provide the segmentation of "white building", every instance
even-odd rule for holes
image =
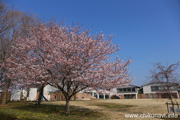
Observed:
[[[48,85],[44,87],[43,96],[48,100],[50,100],[50,93],[53,92],[57,91],[58,89],[53,87],[49,85]],[[28,95],[27,100],[32,101],[36,101],[38,97],[38,88],[30,88],[29,91],[29,97]],[[12,90],[11,92],[11,96],[10,100],[13,101],[19,101],[20,99],[21,93],[21,89],[15,89],[17,90]],[[23,96],[21,97],[25,98],[27,95],[27,90],[24,90],[23,88]],[[42,100],[44,100],[43,97]]]
[[[96,98],[97,99],[110,99],[111,98],[110,94],[111,96],[111,92],[107,90],[103,90],[101,89],[97,90],[89,88],[87,89],[82,91],[79,93],[84,93],[91,94],[91,96]]]
[[[168,96],[163,96],[163,93],[165,95],[166,94],[166,90],[164,89],[167,89],[166,85],[162,85],[164,84],[153,82],[155,83],[149,83],[142,86],[143,90],[143,94],[147,95],[146,96],[146,98],[159,98],[160,96],[159,95],[161,94],[161,98],[165,98]],[[179,96],[177,86],[173,86],[172,84],[171,88],[170,88],[172,93],[174,97],[179,98]]]
[[[27,92],[25,90],[21,91],[23,90],[18,89],[16,90],[11,91],[11,95],[10,100],[13,101],[19,101],[20,100],[21,92],[22,91],[22,98],[25,98],[27,94]]]
[[[138,91],[140,87],[133,85],[129,85],[127,86],[122,86],[114,88],[112,90],[115,95],[120,97],[120,99],[138,99]]]
[[[44,89],[43,96],[49,101],[50,100],[50,96],[51,92],[57,92],[55,91],[60,90],[56,88],[49,85],[45,86]]]
[[[29,93],[29,97],[28,95],[27,100],[31,101],[35,101],[37,98],[37,90],[39,89],[35,88],[30,88]]]

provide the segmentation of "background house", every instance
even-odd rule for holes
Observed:
[[[120,99],[138,99],[138,91],[140,87],[139,86],[131,85],[126,85],[128,86],[123,86],[117,87],[112,89],[113,93],[117,96],[120,96]]]
[[[49,85],[46,85],[44,88],[43,95],[49,102],[51,99],[51,93],[58,91],[60,90],[56,88]],[[44,100],[44,99],[43,98],[43,100]]]
[[[79,93],[86,93],[97,99],[110,99],[111,97],[111,92],[107,90],[99,89],[97,90],[89,88],[91,89],[89,90],[84,90]]]
[[[142,86],[143,92],[143,94],[139,94],[139,98],[144,98],[151,99],[158,98],[156,99],[161,98],[168,98],[167,94],[164,89],[166,89],[166,86],[164,86],[160,83],[159,83],[153,82],[155,83],[149,83]],[[179,98],[179,95],[177,86],[173,86],[170,88],[174,98]]]
[[[164,90],[163,92],[164,87],[159,83],[150,83],[146,84],[141,87],[133,85],[122,86],[114,88],[108,91],[109,90],[103,90],[99,89],[97,92],[97,90],[89,89],[81,91],[74,96],[73,96],[71,100],[82,100],[101,99],[112,99],[110,98],[117,99],[153,99],[164,98],[168,98],[168,97]],[[44,90],[42,100],[54,101],[58,101],[65,100],[65,98],[61,91],[56,88],[49,85],[44,86]],[[38,88],[30,88],[29,91],[29,95],[27,98],[28,101],[35,101],[37,100],[39,95]],[[10,93],[10,100],[13,101],[19,101],[20,99],[21,94],[22,90],[18,89],[16,90],[12,90]],[[172,86],[171,89],[172,94],[173,92],[173,97],[175,98],[179,98],[179,95],[178,90],[180,90],[179,87],[175,86]],[[25,90],[23,90],[22,98],[24,99],[27,95],[27,91]],[[0,94],[1,98],[2,96],[2,94]]]

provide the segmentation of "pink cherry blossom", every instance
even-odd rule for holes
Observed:
[[[101,33],[97,35],[90,35],[89,30],[82,30],[80,25],[71,26],[67,27],[53,23],[49,26],[45,24],[39,24],[39,26],[30,28],[30,34],[28,38],[21,37],[15,46],[13,46],[14,52],[8,60],[6,67],[11,68],[9,72],[8,76],[17,80],[15,81],[22,85],[37,84],[44,82],[53,86],[61,90],[65,97],[67,103],[74,94],[85,89],[90,87],[94,89],[108,89],[113,87],[122,85],[130,83],[133,79],[129,78],[130,75],[128,67],[132,60],[125,61],[117,57],[116,59],[110,61],[110,56],[115,52],[119,51],[119,45],[112,44],[112,36],[107,37]]]

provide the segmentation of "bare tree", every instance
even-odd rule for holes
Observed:
[[[178,68],[180,64],[180,62],[177,62],[177,63],[169,65],[170,66],[165,66],[160,63],[158,63],[154,64],[155,69],[151,71],[151,81],[152,83],[156,83],[160,84],[160,88],[158,88],[159,93],[163,94],[167,94],[165,95],[170,99],[172,106],[173,111],[175,114],[174,106],[175,100],[172,98],[174,98],[173,93],[173,91],[177,90],[177,87],[179,87],[179,84],[180,80],[178,78],[178,74],[176,73]]]
[[[5,4],[0,0],[0,88],[4,90],[4,92],[2,104],[6,104],[7,100],[8,90],[10,86],[11,82],[11,78],[10,80],[6,75],[6,71],[7,73],[8,69],[5,69],[4,66],[7,58],[11,55],[12,51],[12,45],[14,45],[17,41],[18,38],[23,35],[24,36],[28,36],[28,28],[31,26],[35,25],[35,17],[30,16],[25,13],[19,11],[14,9],[11,9]]]

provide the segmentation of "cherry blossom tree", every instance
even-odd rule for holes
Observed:
[[[126,61],[119,58],[111,59],[111,55],[119,50],[119,45],[112,45],[112,40],[113,36],[105,36],[101,33],[97,35],[91,35],[89,30],[82,30],[82,27],[78,25],[73,25],[68,27],[63,25],[50,22],[50,24],[41,24],[37,27],[33,27],[29,29],[30,33],[29,37],[23,38],[25,37],[20,38],[16,45],[13,48],[14,54],[10,56],[7,66],[12,69],[9,73],[9,77],[15,78],[18,76],[23,79],[17,79],[17,83],[21,84],[34,82],[36,83],[43,82],[57,88],[61,90],[66,100],[66,113],[69,114],[70,113],[69,106],[69,102],[72,96],[81,91],[85,89],[90,87],[94,89],[108,89],[116,86],[123,85],[130,83],[133,79],[129,78],[130,75],[128,67],[131,62],[130,59]]]

